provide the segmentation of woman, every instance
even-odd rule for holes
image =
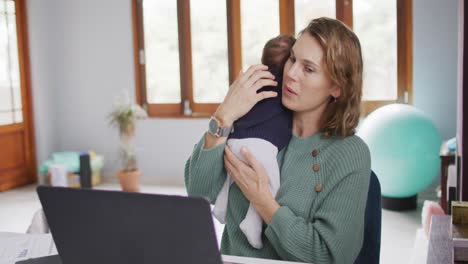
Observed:
[[[286,148],[278,153],[277,158],[281,173],[281,185],[275,198],[271,195],[265,170],[244,147],[242,153],[248,162],[244,163],[235,157],[226,144],[226,133],[235,121],[244,115],[260,100],[276,96],[274,92],[256,93],[262,86],[277,85],[264,65],[255,65],[239,75],[238,79],[233,83],[210,123],[215,128],[205,134],[195,148],[185,167],[185,181],[189,196],[206,196],[213,203],[226,178],[227,170],[235,182],[230,189],[226,224],[221,243],[221,252],[225,254],[318,263],[352,263],[359,253],[363,242],[364,214],[370,175],[370,156],[368,148],[354,133],[359,120],[362,91],[362,58],[359,40],[354,33],[338,20],[326,18],[313,19],[300,34],[291,51],[291,55],[284,68],[282,90],[282,104],[293,112],[293,136]],[[255,249],[249,245],[239,226],[247,211],[250,202],[264,220],[263,249]]]

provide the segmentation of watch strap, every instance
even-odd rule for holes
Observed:
[[[228,137],[231,132],[231,127],[220,127],[219,132],[219,136],[222,137]]]
[[[215,122],[216,126],[211,128],[210,126],[210,133],[217,137],[228,137],[232,130],[232,128],[231,126],[227,127],[221,127],[220,122],[216,117],[212,116],[210,120],[210,122]]]

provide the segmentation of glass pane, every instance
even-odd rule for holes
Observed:
[[[9,85],[0,84],[0,111],[10,111],[13,107],[12,103],[12,99],[11,90]]]
[[[14,15],[8,15],[8,19],[9,43],[10,60],[11,72],[10,71],[13,84],[14,85],[19,86],[19,82],[20,78],[19,73],[19,63],[18,44],[17,37],[16,20],[16,16]]]
[[[8,62],[8,33],[6,25],[6,16],[2,14],[0,14],[0,87],[10,85],[9,77]],[[0,3],[1,6],[4,3]]]
[[[8,54],[8,33],[6,23],[6,17],[4,14],[0,14],[0,111],[8,111],[12,109],[12,98],[10,86],[10,77],[8,63],[9,63]],[[3,114],[1,120],[9,120],[11,119],[6,119],[5,114]],[[5,6],[5,2],[0,2],[0,6]],[[7,121],[5,121],[1,124],[3,124]]]
[[[397,100],[397,31],[396,0],[378,1],[380,0],[353,0],[353,11],[354,15],[353,19],[354,29],[360,40],[362,48],[364,64],[364,71],[363,100]]]
[[[242,37],[241,35],[242,43],[242,60],[244,71],[249,65],[258,64],[261,62],[261,57],[264,45],[270,39],[278,35],[279,33],[279,1],[263,0],[243,0],[241,3],[241,19]]]
[[[228,71],[227,30],[226,7],[226,1],[214,0],[191,0],[191,22],[192,44],[192,53],[194,101],[198,103],[217,103],[222,101],[228,89],[229,84]]]
[[[0,125],[5,125],[12,124],[13,122],[13,116],[12,112],[0,112]]]
[[[146,70],[146,78],[147,96],[149,103],[180,103],[180,78],[179,57],[178,34],[177,11],[177,2],[170,0],[158,0],[151,1],[143,1],[145,50]]]
[[[7,8],[6,6],[7,13],[14,14],[15,12],[15,5],[14,1],[8,0],[10,1],[6,1],[6,2]]]
[[[336,18],[336,0],[295,0],[295,28],[296,34],[306,27],[312,19],[323,17],[327,17]]]
[[[6,2],[2,1],[0,1],[0,14],[2,14],[6,12]]]
[[[12,90],[13,90],[13,108],[16,109],[21,109],[22,107],[22,103],[21,88],[18,86],[14,86]]]
[[[14,112],[14,119],[15,123],[19,123],[23,122],[23,119],[22,110],[18,110]]]

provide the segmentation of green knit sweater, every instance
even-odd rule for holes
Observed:
[[[235,183],[230,186],[226,223],[221,242],[221,253],[231,255],[319,263],[353,263],[360,251],[363,239],[364,215],[370,176],[370,154],[367,146],[357,135],[344,138],[324,138],[320,133],[304,138],[293,136],[287,147],[278,153],[277,158],[280,169],[281,185],[276,196],[277,201],[281,207],[274,215],[269,226],[264,223],[263,242],[263,249],[252,248],[238,225],[244,218],[250,204]],[[224,167],[223,154],[225,143],[207,150],[203,150],[205,135],[195,147],[185,167],[185,183],[189,196],[205,196],[213,204],[226,178],[226,171]]]

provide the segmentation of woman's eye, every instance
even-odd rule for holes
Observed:
[[[305,68],[305,70],[307,73],[311,73],[315,71],[314,70],[310,68]]]

